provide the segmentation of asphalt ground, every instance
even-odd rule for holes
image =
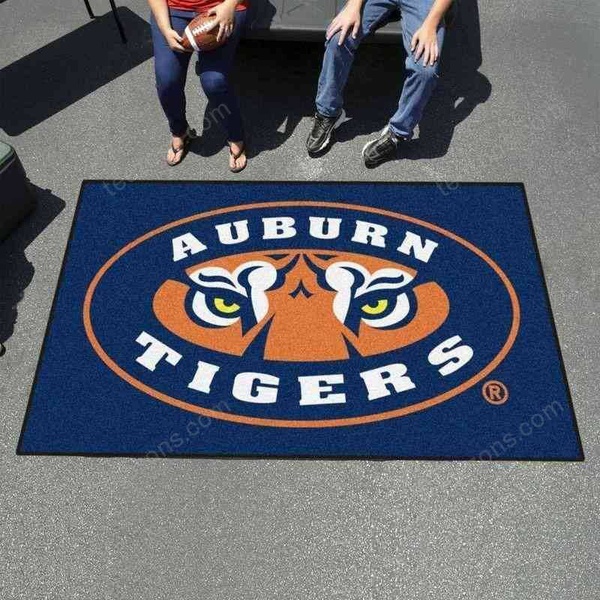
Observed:
[[[0,338],[7,346],[0,363],[0,538],[0,597],[8,599],[256,599],[398,599],[590,599],[598,597],[599,422],[598,417],[599,286],[598,67],[600,10],[595,0],[573,3],[551,0],[462,3],[467,19],[449,35],[439,87],[420,126],[419,138],[401,160],[368,171],[361,163],[360,149],[385,123],[397,100],[404,60],[398,46],[366,46],[361,51],[347,92],[347,122],[339,129],[338,142],[321,160],[310,160],[304,152],[321,53],[320,44],[244,42],[235,68],[253,154],[243,179],[405,181],[523,181],[526,187],[586,457],[584,463],[371,462],[120,459],[17,457],[15,450],[74,210],[81,179],[231,179],[221,133],[213,126],[192,71],[188,83],[190,120],[205,132],[183,164],[173,170],[163,163],[169,136],[154,91],[147,7],[142,0],[129,1],[121,11],[131,42],[121,46],[106,3],[94,2],[100,18],[90,24],[82,2],[35,3],[7,0],[0,3],[0,125],[3,139],[15,146],[42,199],[39,210],[0,246]]]

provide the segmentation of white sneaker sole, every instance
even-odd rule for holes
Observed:
[[[377,141],[384,135],[386,134],[389,128],[389,125],[385,125],[387,126],[380,132],[378,139],[372,140],[366,143],[363,147],[361,153],[361,155],[363,159],[364,160],[367,147],[371,145]]]

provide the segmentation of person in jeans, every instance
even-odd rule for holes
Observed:
[[[201,85],[210,103],[217,108],[211,113],[226,131],[229,150],[229,167],[232,172],[240,172],[247,164],[242,121],[237,99],[230,82],[229,77],[240,36],[246,17],[247,0],[148,0],[152,12],[151,27],[155,61],[156,86],[160,102],[167,118],[172,137],[166,160],[169,165],[174,166],[183,160],[190,142],[195,136],[194,130],[190,128],[186,116],[185,84],[188,67],[192,53],[186,51],[181,44],[184,30],[190,21],[200,13],[214,14],[219,38],[226,37],[228,42],[214,50],[198,53],[198,62]]]
[[[333,132],[343,113],[343,91],[347,81],[357,48],[364,37],[386,23],[394,11],[400,10],[402,17],[402,37],[407,56],[405,63],[406,76],[397,109],[377,139],[366,144],[362,153],[365,164],[370,168],[396,156],[398,145],[410,139],[437,82],[439,62],[445,32],[444,17],[453,0],[348,0],[347,4],[334,19],[327,29],[324,59],[318,85],[314,122],[307,141],[309,155],[314,156],[324,151],[330,145]]]

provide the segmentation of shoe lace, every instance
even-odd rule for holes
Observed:
[[[328,124],[329,119],[324,117],[319,114],[315,115],[315,123],[314,132],[316,136],[318,136],[323,133],[325,133],[328,127],[329,123]]]

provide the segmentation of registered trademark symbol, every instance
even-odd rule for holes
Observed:
[[[508,388],[500,381],[492,380],[487,382],[483,385],[482,392],[484,399],[491,404],[496,405],[504,404],[508,400],[509,396]]]

